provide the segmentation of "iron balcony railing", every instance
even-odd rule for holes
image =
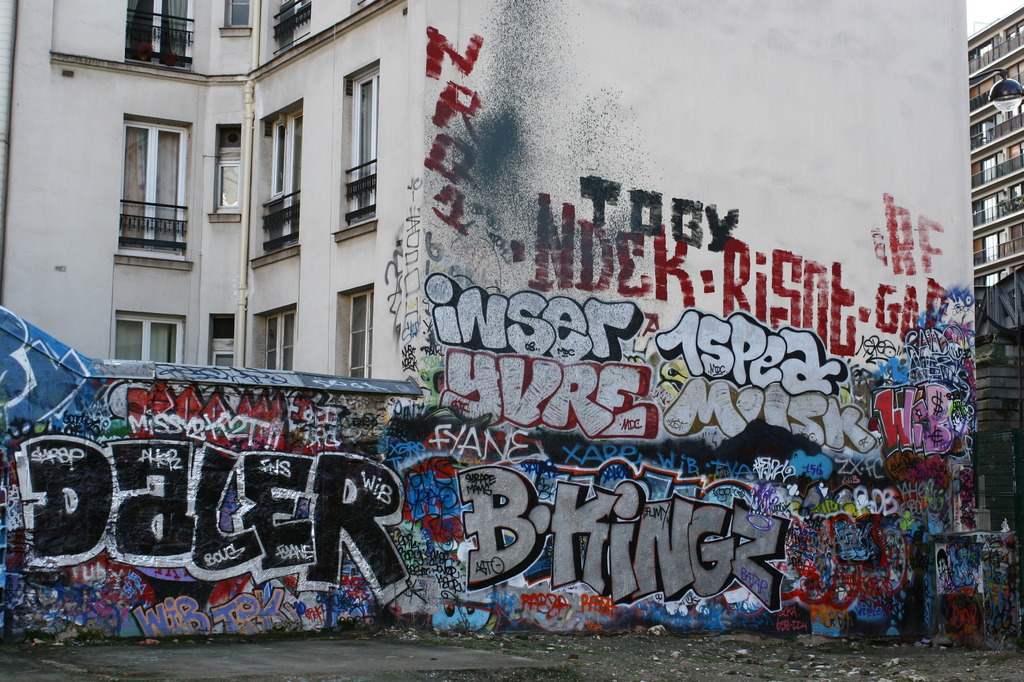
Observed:
[[[1019,114],[1015,116],[971,137],[971,150],[976,149],[990,142],[1022,128],[1024,128],[1024,114]]]
[[[346,222],[350,224],[375,216],[376,203],[375,205],[377,180],[376,165],[377,161],[375,159],[347,170],[346,175],[349,180],[346,184],[346,198],[351,209],[345,216]]]
[[[973,112],[988,103],[990,99],[990,94],[988,90],[969,100],[969,111]]]
[[[1019,33],[1012,35],[1000,42],[993,45],[991,50],[980,55],[969,62],[969,73],[974,73],[996,60],[1018,48],[1024,43],[1024,37]]]
[[[972,175],[972,188],[977,187],[1009,174],[1013,173],[1024,167],[1024,153],[1006,161]]]
[[[997,246],[985,248],[974,253],[974,265],[979,266],[1020,253],[1024,252],[1024,237],[1018,237],[1018,238],[998,244]]]
[[[299,190],[274,199],[264,204],[265,213],[263,221],[263,226],[268,238],[263,245],[265,251],[272,251],[297,242],[299,233],[300,212]]]
[[[185,69],[192,69],[191,47],[193,40],[193,20],[189,18],[133,10],[129,10],[126,24],[125,59],[130,60],[162,64],[166,66]]]
[[[297,27],[310,21],[311,15],[311,3],[307,0],[291,0],[283,3],[280,10],[273,18],[278,22],[274,27],[275,40],[285,46],[293,41],[295,31]]]
[[[162,250],[184,251],[187,222],[185,218],[187,207],[160,203],[122,200],[122,211],[120,215],[119,236],[119,245],[123,246]]]
[[[1018,196],[997,203],[995,206],[973,212],[973,223],[974,227],[980,226],[1018,212],[1024,209],[1024,196]]]

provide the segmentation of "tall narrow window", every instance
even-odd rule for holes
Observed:
[[[226,25],[233,27],[244,27],[250,25],[249,14],[249,0],[226,0]]]
[[[115,350],[114,355],[116,359],[174,363],[181,362],[182,346],[181,321],[175,320],[118,315],[115,328]]]
[[[265,205],[264,226],[267,238],[264,244],[265,250],[272,250],[297,242],[299,226],[303,119],[300,113],[279,118],[271,124],[273,129],[273,142],[271,171],[271,199]]]
[[[302,115],[300,113],[289,117],[280,119],[275,123],[274,144],[273,196],[291,193],[299,190],[301,179],[301,152],[302,130]]]
[[[191,49],[193,38],[192,0],[128,0],[125,48],[125,59],[154,63],[172,67],[190,69],[192,62]]]
[[[218,146],[216,186],[217,210],[234,210],[239,208],[239,175],[240,169],[241,137],[240,126],[223,126],[218,129]]]
[[[349,80],[353,99],[351,116],[352,124],[352,167],[347,172],[346,195],[349,210],[346,214],[346,221],[350,224],[375,217],[376,212],[377,148],[377,128],[379,105],[379,74],[373,74]]]
[[[120,242],[120,246],[181,251],[185,245],[186,216],[185,195],[185,154],[187,134],[183,129],[133,123],[125,124]]]
[[[371,377],[373,337],[372,339],[373,291],[363,293],[352,295],[350,299],[351,310],[350,317],[349,350],[349,375],[355,377]]]
[[[295,310],[289,310],[279,313],[263,316],[265,337],[264,338],[264,367],[269,369],[291,370],[293,366],[293,354],[295,331]]]

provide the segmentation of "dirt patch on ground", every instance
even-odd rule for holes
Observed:
[[[457,645],[560,663],[555,668],[488,671],[487,678],[505,680],[585,680],[589,681],[726,680],[749,678],[766,680],[847,679],[883,680],[916,682],[986,680],[1024,681],[1024,653],[1018,650],[984,651],[942,645],[949,641],[840,639],[811,636],[785,639],[746,634],[694,635],[673,635],[656,630],[643,633],[566,635],[543,634],[488,635],[429,633],[418,631],[388,631],[374,637]],[[419,679],[459,681],[481,679],[479,671],[424,672]]]
[[[1017,648],[994,651],[957,648],[947,639],[842,639],[811,636],[783,639],[744,633],[708,635],[674,635],[657,626],[643,632],[558,634],[530,633],[496,635],[404,629],[308,633],[275,633],[251,637],[235,635],[109,640],[96,642],[27,640],[16,646],[0,646],[0,678],[31,682],[98,680],[202,680],[374,682],[464,682],[475,680],[594,682],[759,680],[863,680],[901,682],[991,680],[1024,681],[1024,654]]]

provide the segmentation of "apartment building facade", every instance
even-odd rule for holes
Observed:
[[[135,0],[86,4],[24,3],[19,11],[2,301],[13,309],[29,310],[40,325],[95,357],[307,370],[357,376],[398,372],[383,354],[373,363],[374,288],[406,210],[407,172],[421,105],[409,91],[409,43],[423,42],[421,25],[412,32],[404,3],[367,0],[313,3],[308,0],[256,1]]]
[[[993,75],[969,86],[972,221],[975,280],[975,287],[991,286],[1024,264],[1024,116],[1018,108],[1012,111],[1000,111],[989,100],[988,93],[998,76]],[[1007,77],[1020,81],[1024,73],[1024,6],[968,37],[968,75],[972,80],[990,69],[1006,69]]]

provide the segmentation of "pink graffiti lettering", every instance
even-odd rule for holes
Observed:
[[[469,420],[489,415],[497,422],[507,422],[520,427],[528,428],[542,425],[557,430],[578,429],[591,438],[633,437],[638,438],[655,438],[658,432],[659,412],[653,403],[642,401],[650,389],[651,367],[644,365],[613,363],[600,364],[589,362],[563,365],[551,360],[514,356],[500,356],[486,352],[469,352],[452,349],[448,351],[445,369],[445,389],[441,395],[441,404],[460,410]]]

